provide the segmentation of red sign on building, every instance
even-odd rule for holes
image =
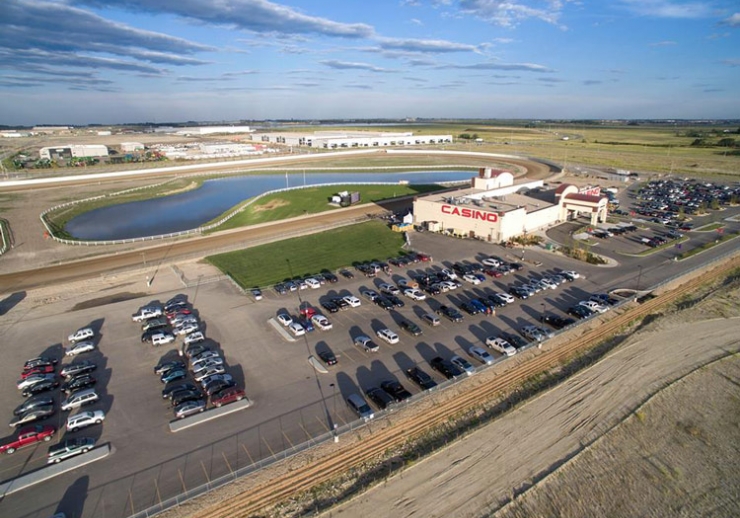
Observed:
[[[498,215],[494,213],[468,208],[463,208],[447,205],[442,205],[441,211],[445,214],[449,214],[471,219],[486,221],[494,223],[498,221]]]

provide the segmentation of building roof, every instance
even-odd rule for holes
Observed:
[[[575,193],[570,194],[565,195],[565,200],[582,201],[597,204],[606,197],[601,196],[597,196]]]

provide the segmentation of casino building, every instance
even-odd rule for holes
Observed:
[[[589,217],[592,225],[606,221],[608,201],[607,196],[601,196],[599,187],[579,188],[570,184],[561,184],[556,190],[545,189],[543,180],[516,182],[511,172],[481,167],[478,176],[472,178],[470,186],[455,191],[433,194],[415,199],[413,206],[414,223],[429,230],[454,235],[475,238],[498,243],[584,215]]]

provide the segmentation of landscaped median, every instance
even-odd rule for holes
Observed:
[[[266,287],[285,280],[315,274],[323,270],[331,271],[360,262],[375,260],[381,260],[400,255],[403,251],[404,239],[403,234],[391,231],[383,221],[370,221],[368,222],[319,233],[208,257],[207,261],[217,267],[244,288],[259,287]]]

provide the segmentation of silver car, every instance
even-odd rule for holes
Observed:
[[[224,367],[220,365],[216,365],[209,367],[200,371],[194,375],[195,382],[200,382],[204,379],[210,376],[218,374],[223,374],[226,372]]]
[[[96,440],[92,438],[77,438],[75,439],[68,439],[63,442],[49,448],[47,461],[49,464],[54,463],[58,463],[67,458],[87,452],[93,448]]]
[[[66,430],[69,432],[74,432],[82,428],[93,425],[102,423],[105,418],[105,413],[101,410],[96,410],[94,411],[88,411],[69,416],[66,423]]]
[[[185,402],[177,406],[174,410],[174,414],[177,419],[181,419],[204,411],[206,405],[204,400],[200,399],[201,400],[193,400]]]

